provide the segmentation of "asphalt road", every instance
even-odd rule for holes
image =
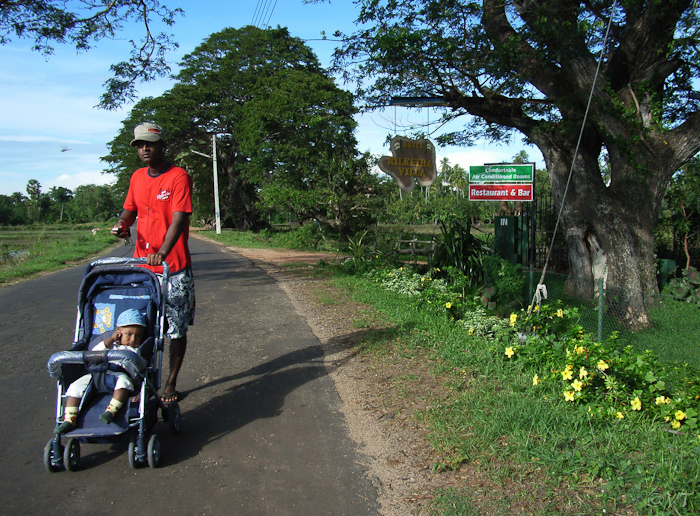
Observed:
[[[194,326],[190,328],[188,352],[178,386],[182,396],[182,432],[172,436],[167,425],[159,421],[154,430],[161,437],[162,455],[160,468],[131,469],[128,463],[126,440],[116,444],[82,444],[79,471],[48,473],[43,466],[43,447],[52,436],[57,387],[45,365],[52,353],[69,348],[73,337],[78,289],[85,266],[78,266],[0,289],[0,515],[62,514],[71,516],[104,514],[119,515],[349,515],[378,514],[375,489],[367,477],[338,407],[339,399],[323,365],[321,345],[285,294],[268,275],[245,259],[213,243],[191,238],[198,307]],[[132,249],[120,246],[108,255],[131,256]]]

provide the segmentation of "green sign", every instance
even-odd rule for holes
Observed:
[[[470,166],[470,182],[497,182],[501,183],[508,182],[533,182],[534,178],[534,164],[488,164],[481,166]]]

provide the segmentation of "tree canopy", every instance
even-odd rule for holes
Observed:
[[[212,203],[211,161],[191,151],[211,154],[211,136],[218,135],[217,155],[223,221],[240,229],[256,229],[260,227],[262,211],[285,210],[302,223],[314,219],[346,236],[355,224],[366,223],[378,180],[369,172],[368,158],[357,155],[354,133],[356,124],[352,117],[356,111],[351,94],[338,88],[306,45],[282,28],[263,30],[250,26],[240,29],[229,29],[213,34],[182,61],[175,86],[160,97],[143,100],[135,105],[120,134],[111,144],[111,153],[105,159],[119,176],[118,183],[125,187],[131,172],[136,168],[135,153],[128,146],[133,126],[150,119],[167,129],[170,159],[177,159],[191,171],[200,205],[210,207]]]
[[[57,0],[14,0],[0,2],[0,44],[6,44],[15,37],[33,41],[33,49],[47,55],[52,55],[55,44],[71,44],[79,51],[85,51],[104,38],[115,38],[124,28],[125,24],[141,24],[143,28],[143,37],[139,42],[131,41],[132,49],[130,59],[111,65],[112,76],[105,84],[106,89],[101,98],[100,108],[115,109],[127,101],[134,100],[136,93],[135,86],[138,81],[148,81],[160,76],[167,76],[171,71],[165,59],[166,52],[178,47],[169,34],[152,32],[152,23],[156,18],[169,27],[173,24],[176,16],[183,13],[180,8],[170,9],[156,0],[112,0],[108,2],[93,0],[82,0],[78,2],[68,2]]]
[[[569,249],[570,290],[581,296],[591,296],[598,277],[606,278],[608,288],[615,288],[631,324],[646,326],[645,295],[657,292],[652,235],[665,189],[675,172],[700,150],[700,96],[694,86],[698,78],[698,10],[693,0],[485,0],[478,2],[450,0],[360,0],[359,31],[342,37],[345,43],[336,53],[336,68],[359,84],[359,94],[368,108],[386,105],[392,96],[442,97],[449,106],[444,118],[468,117],[463,130],[442,136],[441,141],[467,145],[482,137],[497,141],[507,140],[513,128],[543,152],[554,196],[563,207],[563,225]],[[608,153],[609,181],[603,179],[599,157]]]

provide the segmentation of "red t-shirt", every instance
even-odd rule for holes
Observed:
[[[138,169],[132,174],[129,190],[123,207],[127,210],[137,212],[138,219],[137,228],[137,239],[135,247],[134,257],[145,257],[158,251],[163,243],[167,231],[172,222],[173,213],[178,212],[192,213],[192,180],[185,170],[174,166],[156,177],[149,176],[147,167]],[[189,229],[188,225],[166,258],[171,273],[177,272],[192,264],[188,245]],[[148,267],[156,272],[162,272],[162,267]]]

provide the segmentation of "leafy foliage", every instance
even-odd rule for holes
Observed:
[[[117,184],[124,184],[133,168],[133,151],[128,146],[132,127],[145,120],[155,121],[167,130],[170,156],[191,171],[195,185],[195,199],[202,213],[213,213],[213,193],[210,186],[211,162],[192,151],[211,155],[211,134],[217,135],[217,158],[223,223],[240,229],[262,229],[265,214],[288,213],[301,224],[314,220],[346,237],[371,223],[376,205],[378,180],[370,171],[370,157],[358,155],[356,150],[353,96],[337,87],[312,52],[300,39],[291,37],[286,29],[261,30],[249,26],[241,29],[226,29],[209,37],[182,61],[176,85],[162,96],[137,103],[111,146],[111,153],[105,159],[120,177]]]
[[[689,303],[694,303],[700,307],[700,272],[692,266],[687,269],[682,269],[680,278],[674,278],[669,282],[668,291],[673,298],[680,301],[685,301]]]
[[[47,193],[42,192],[41,184],[37,180],[29,179],[27,186],[27,197],[20,192],[16,192],[11,196],[0,196],[0,225],[21,225],[66,222],[73,224],[77,223],[109,221],[117,216],[121,205],[121,200],[113,186],[82,185],[76,188],[75,192],[62,187],[54,187]]]
[[[700,372],[687,365],[670,364],[663,362],[651,351],[636,354],[630,346],[620,347],[615,334],[607,342],[597,342],[577,324],[577,310],[564,307],[542,306],[535,310],[529,318],[525,313],[510,319],[513,324],[513,337],[500,346],[500,350],[508,360],[522,360],[529,363],[534,373],[532,386],[563,397],[566,402],[583,405],[589,415],[602,418],[622,419],[646,412],[657,420],[675,430],[695,431],[698,427],[700,388]]]
[[[484,256],[490,252],[490,239],[479,239],[471,233],[471,224],[453,218],[450,223],[441,223],[442,239],[438,245],[434,260],[437,267],[453,267],[459,271],[466,277],[469,286],[481,286],[484,282]]]
[[[135,99],[135,82],[166,76],[171,72],[165,57],[167,52],[179,46],[165,33],[156,34],[151,30],[154,17],[167,26],[172,26],[176,16],[183,14],[181,8],[170,9],[156,0],[115,0],[108,2],[89,0],[68,3],[57,0],[21,0],[0,3],[0,44],[6,44],[13,37],[29,39],[34,43],[33,49],[48,56],[53,53],[55,44],[71,44],[79,51],[86,51],[102,39],[113,38],[122,30],[125,23],[143,23],[144,37],[139,43],[132,41],[131,59],[110,66],[114,76],[105,83],[106,89],[99,106],[114,110],[127,101]]]
[[[514,264],[496,256],[484,256],[483,262],[485,285],[482,296],[482,303],[491,310],[495,310],[498,306],[506,310],[515,306],[523,297],[523,290],[525,286],[525,280],[519,267]]]

